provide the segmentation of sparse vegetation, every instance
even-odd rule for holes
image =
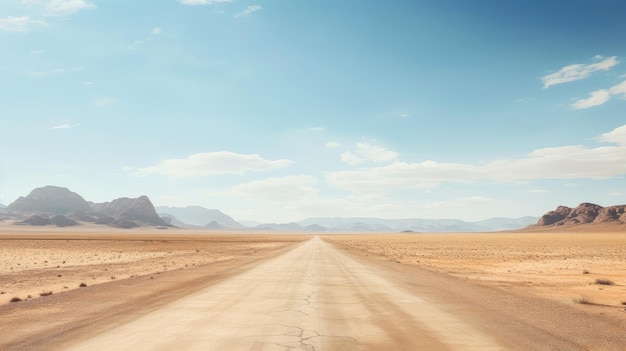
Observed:
[[[80,283],[79,287],[83,288],[81,287],[87,287],[87,284],[85,283]]]
[[[621,304],[626,306],[626,300],[625,300],[621,302]]]
[[[22,299],[18,297],[14,297],[9,301],[12,303],[18,302],[22,301]]]
[[[587,297],[580,297],[582,298],[574,299],[575,304],[576,303],[578,304],[591,305],[595,303],[591,302]]]
[[[590,272],[586,269],[585,268],[582,272],[582,274],[590,274]]]
[[[45,296],[49,296],[53,294],[53,292],[51,291],[47,291],[49,292],[41,292],[39,295],[43,297]]]
[[[612,281],[608,279],[601,279],[599,278],[595,280],[595,284],[602,285],[607,285],[611,286],[616,284]]]

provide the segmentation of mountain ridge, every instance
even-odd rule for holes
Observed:
[[[95,204],[87,201],[79,195],[66,188],[48,185],[40,188],[36,188],[26,196],[20,197],[3,210],[17,218],[16,224],[41,226],[46,225],[55,225],[60,227],[78,225],[77,221],[88,222],[115,227],[128,229],[144,225],[163,227],[170,227],[171,225],[161,219],[157,214],[151,202],[147,196],[141,196],[135,199],[127,198],[119,198],[110,202]]]
[[[626,205],[616,205],[605,207],[591,203],[580,203],[577,207],[573,208],[565,206],[559,206],[554,210],[549,211],[539,218],[534,227],[569,227],[587,224],[597,225],[602,224],[626,224]]]

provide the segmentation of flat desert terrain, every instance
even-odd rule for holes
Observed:
[[[540,233],[325,235],[254,233],[136,230],[131,231],[81,228],[67,230],[2,227],[0,231],[0,350],[440,350],[626,350],[626,233]],[[10,302],[15,296],[23,301]]]

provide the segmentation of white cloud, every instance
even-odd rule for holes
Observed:
[[[406,118],[410,117],[410,115],[406,113],[401,113],[399,116],[402,118]]]
[[[325,147],[330,148],[337,148],[341,146],[341,144],[337,142],[331,141],[325,143]]]
[[[50,0],[46,6],[46,15],[51,16],[67,16],[72,15],[80,11],[85,10],[95,9],[96,7],[93,3],[83,0]]]
[[[483,165],[477,165],[454,163],[442,163],[434,161],[426,161],[417,163],[395,162],[386,166],[334,172],[327,175],[327,179],[332,186],[358,193],[390,190],[396,188],[435,188],[442,182],[469,183],[487,180],[505,182],[514,182],[538,179],[604,179],[626,175],[626,125],[600,136],[599,140],[618,145],[602,146],[593,148],[577,145],[537,149],[524,158],[496,160]]]
[[[539,194],[546,193],[547,191],[543,189],[532,189],[527,191],[529,193],[535,194]]]
[[[597,139],[602,142],[610,143],[614,143],[621,146],[626,146],[626,125],[617,128],[610,132],[600,135]]]
[[[193,177],[223,174],[242,174],[248,172],[257,172],[273,170],[290,166],[293,162],[285,159],[273,160],[267,160],[256,154],[239,154],[227,151],[217,151],[219,152],[202,153],[194,154],[182,159],[172,159],[163,161],[156,165],[144,168],[125,170],[132,170],[132,174],[142,176],[155,174],[173,178]]]
[[[180,3],[186,5],[210,5],[222,3],[229,3],[233,1],[231,0],[179,0]]]
[[[612,98],[616,96],[626,100],[626,81],[624,81],[608,89],[602,89],[594,91],[590,93],[590,97],[586,99],[579,99],[575,101],[572,105],[572,109],[582,109],[600,105],[604,104]]]
[[[21,32],[25,33],[30,31],[31,27],[34,25],[43,25],[47,24],[44,21],[32,19],[32,18],[25,16],[17,17],[9,16],[5,18],[0,18],[0,29],[2,30],[16,32]]]
[[[346,163],[352,165],[356,165],[371,162],[380,163],[393,161],[398,158],[398,153],[387,149],[381,146],[372,144],[369,142],[361,142],[357,144],[357,148],[354,152],[348,151],[341,154],[341,160]]]
[[[158,35],[162,33],[162,29],[160,27],[156,27],[152,29],[151,34],[152,35]]]
[[[445,210],[458,209],[465,209],[469,207],[472,207],[483,204],[495,203],[499,201],[492,199],[480,196],[469,196],[471,197],[466,197],[443,201],[432,202],[424,205],[424,208],[429,209],[441,209]]]
[[[81,125],[80,123],[71,125],[66,123],[67,124],[56,125],[58,126],[53,126],[52,129],[70,129],[78,127]]]
[[[594,72],[602,70],[608,70],[610,69],[619,63],[616,56],[605,58],[598,55],[593,59],[602,61],[589,64],[575,64],[563,67],[557,72],[541,77],[544,84],[544,88],[547,88],[551,86],[574,81],[583,79],[589,77]]]
[[[313,127],[308,129],[309,131],[320,132],[325,130],[325,128],[323,127]]]
[[[234,15],[233,18],[238,18],[247,16],[254,12],[261,10],[262,10],[262,7],[259,5],[251,5],[249,6],[241,12]]]
[[[275,202],[290,201],[296,201],[314,196],[319,192],[315,185],[319,181],[316,177],[308,175],[300,175],[298,176],[289,176],[278,178],[269,178],[238,185],[232,188],[233,195],[248,197]]]

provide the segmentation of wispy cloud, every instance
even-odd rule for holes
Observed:
[[[325,147],[330,148],[337,148],[341,146],[342,145],[338,142],[330,141],[325,143]]]
[[[98,97],[93,100],[93,105],[99,107],[107,107],[113,105],[115,102],[116,101],[112,99],[107,97]]]
[[[74,14],[80,11],[85,10],[95,9],[96,7],[93,3],[83,0],[51,0],[47,3],[45,11],[47,16],[56,16],[60,17],[69,16]]]
[[[179,3],[186,5],[209,5],[223,3],[229,3],[233,1],[231,0],[179,0]]]
[[[308,129],[309,131],[320,132],[325,130],[325,128],[323,127],[312,127]]]
[[[9,16],[5,18],[0,18],[0,29],[2,30],[14,32],[21,32],[26,33],[30,31],[33,25],[43,25],[47,24],[44,21],[33,19],[27,16],[17,17]]]
[[[251,5],[249,6],[241,12],[237,13],[232,17],[236,19],[238,18],[245,17],[257,11],[262,10],[262,7],[259,5]]]
[[[598,55],[593,58],[596,62],[589,64],[575,64],[563,67],[557,72],[541,77],[544,84],[544,88],[547,88],[551,86],[584,79],[590,76],[594,72],[602,70],[608,70],[615,66],[619,63],[616,56],[605,58],[602,56]]]
[[[361,142],[356,144],[357,148],[355,151],[347,151],[341,154],[341,160],[346,163],[352,165],[356,165],[371,162],[380,163],[393,161],[398,158],[398,153],[387,149],[379,145],[373,144],[369,142]]]
[[[50,70],[45,71],[31,70],[27,72],[27,75],[32,78],[39,78],[43,77],[56,76],[65,73],[70,73],[83,71],[86,68],[82,66],[75,66],[77,67],[67,68],[58,68]]]
[[[601,89],[591,92],[589,97],[585,99],[579,99],[574,102],[571,107],[574,109],[583,109],[592,107],[604,104],[610,100],[614,97],[621,97],[622,99],[626,99],[626,81],[624,81],[608,89]]]
[[[146,43],[151,41],[154,37],[161,35],[163,32],[162,28],[158,27],[154,27],[149,33],[149,35],[148,35],[142,39],[139,39],[135,41],[131,44],[125,47],[128,49],[133,50],[140,50],[142,49],[142,45]]]
[[[412,163],[396,161],[386,166],[334,172],[327,175],[327,179],[331,185],[358,193],[380,191],[385,191],[395,188],[434,188],[443,182],[470,183],[487,180],[506,182],[514,182],[541,179],[605,179],[626,175],[626,137],[626,124],[598,137],[598,140],[613,144],[599,147],[587,147],[579,145],[546,148],[534,150],[526,158],[497,160],[481,165],[436,162],[431,160],[417,163]]]
[[[80,126],[81,125],[80,123],[74,124],[69,124],[65,123],[67,124],[56,125],[58,126],[54,126],[51,128],[56,130],[60,129],[72,129]]]
[[[256,154],[240,154],[228,151],[217,151],[219,152],[200,153],[191,155],[183,159],[173,159],[165,160],[156,165],[139,169],[127,168],[133,174],[138,176],[153,175],[161,175],[172,178],[179,178],[226,174],[241,174],[249,172],[257,172],[273,170],[290,166],[293,162],[285,159],[273,160],[267,160]]]

